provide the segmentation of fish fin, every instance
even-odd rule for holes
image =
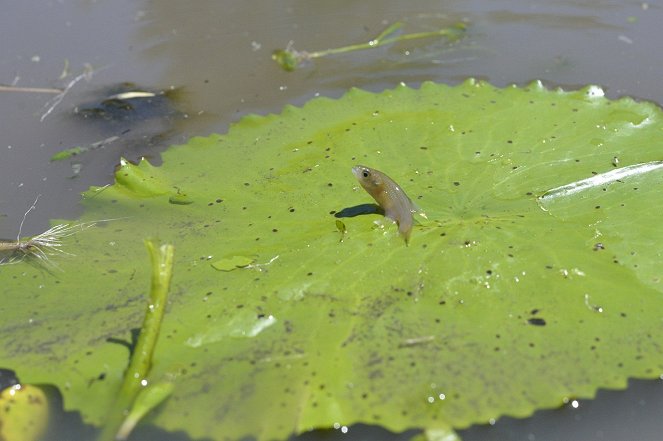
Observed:
[[[409,218],[411,219],[405,219],[404,222],[398,222],[399,230],[400,233],[405,240],[407,246],[408,244],[409,246],[409,241],[414,222],[413,223],[414,218]]]
[[[413,215],[417,215],[422,217],[427,220],[428,220],[428,218],[425,212],[415,203],[411,201],[410,200],[411,204],[411,210],[410,210]]]

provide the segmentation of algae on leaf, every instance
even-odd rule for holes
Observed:
[[[245,117],[226,134],[194,139],[163,153],[163,166],[122,164],[114,186],[86,193],[84,221],[123,218],[73,235],[66,247],[75,255],[57,261],[64,273],[54,276],[27,265],[0,266],[3,290],[0,359],[30,383],[54,383],[61,389],[66,405],[94,423],[101,422],[126,366],[127,350],[106,338],[125,338],[141,322],[143,285],[150,275],[142,263],[141,238],[150,234],[178,247],[169,307],[154,356],[153,376],[173,379],[174,390],[152,421],[163,427],[213,439],[284,439],[293,432],[358,423],[377,424],[395,432],[417,427],[437,436],[505,415],[527,416],[537,409],[560,405],[566,397],[591,397],[599,387],[622,388],[629,377],[655,378],[663,371],[663,355],[657,337],[662,331],[661,249],[651,244],[663,243],[657,207],[663,178],[662,112],[657,106],[628,99],[607,100],[597,86],[571,92],[545,89],[540,83],[504,89],[470,79],[455,87],[425,82],[419,90],[403,86],[376,94],[354,89],[338,100],[316,98],[302,108],[288,107],[279,115]],[[355,209],[367,200],[349,170],[359,162],[384,171],[408,188],[408,194],[427,214],[430,221],[414,228],[407,248],[393,225],[375,228],[376,211]],[[232,256],[249,256],[253,263],[218,272],[212,265]],[[186,206],[169,201],[181,189],[188,197]]]

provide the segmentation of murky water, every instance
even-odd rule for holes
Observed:
[[[425,79],[454,84],[472,75],[499,85],[525,84],[537,78],[552,86],[572,87],[592,83],[605,87],[609,97],[627,95],[663,103],[660,40],[663,9],[658,2],[543,0],[522,2],[505,0],[421,1],[232,1],[115,1],[71,0],[28,2],[11,1],[3,3],[0,18],[0,84],[22,87],[61,88],[72,85],[59,104],[49,92],[0,92],[0,237],[15,237],[22,216],[38,195],[43,195],[23,226],[25,236],[47,229],[49,218],[76,218],[80,212],[79,193],[92,185],[102,186],[112,182],[113,171],[121,156],[133,159],[146,155],[155,163],[165,146],[186,141],[190,136],[221,132],[244,114],[278,112],[285,104],[300,104],[317,95],[337,97],[353,86],[379,91],[402,82],[416,86]],[[582,401],[579,408],[539,412],[536,417],[523,420],[500,420],[495,426],[473,428],[463,433],[465,440],[586,440],[657,439],[663,428],[656,412],[661,408],[661,384],[640,381],[626,392],[601,392],[597,401]],[[270,58],[272,50],[285,47],[291,39],[297,49],[314,50],[366,41],[381,31],[387,22],[404,21],[406,31],[418,32],[452,24],[462,19],[470,24],[468,37],[451,49],[442,44],[413,42],[364,52],[321,59],[294,73],[283,72]],[[110,86],[129,81],[150,89],[182,88],[175,106],[185,113],[182,117],[155,118],[132,125],[99,124],[74,116],[74,108],[101,98]],[[113,137],[118,138],[95,151],[52,163],[51,156],[63,149],[96,143]],[[361,428],[342,436],[347,439],[386,438],[383,433]],[[86,66],[92,67],[92,74],[83,79]]]

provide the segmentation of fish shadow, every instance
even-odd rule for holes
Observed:
[[[351,207],[347,207],[333,214],[335,218],[347,218],[359,216],[361,215],[376,214],[384,215],[384,210],[376,204],[362,204]]]

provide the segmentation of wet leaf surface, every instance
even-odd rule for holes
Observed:
[[[140,323],[150,274],[141,247],[143,237],[156,236],[177,246],[170,305],[155,356],[153,376],[174,382],[172,397],[160,408],[153,422],[171,430],[186,430],[194,437],[276,439],[311,429],[365,423],[397,431],[419,427],[438,434],[505,415],[528,416],[536,409],[559,406],[566,397],[592,397],[599,387],[622,388],[629,377],[654,378],[663,370],[663,353],[657,338],[663,330],[660,272],[663,236],[657,208],[663,181],[660,108],[628,99],[608,101],[597,86],[571,92],[545,90],[540,84],[500,89],[482,82],[468,81],[456,87],[427,83],[417,90],[405,86],[375,94],[353,89],[339,100],[315,99],[302,108],[288,107],[279,115],[245,117],[226,134],[193,139],[164,153],[162,167],[123,162],[115,186],[86,192],[84,222],[114,218],[68,238],[65,250],[75,255],[58,258],[61,275],[22,263],[0,267],[3,290],[0,359],[29,383],[53,383],[61,389],[67,408],[80,410],[88,421],[100,424],[127,364],[127,349],[106,339],[130,339],[130,330]],[[349,171],[357,162],[387,172],[429,216],[414,228],[407,247],[396,228],[376,210],[356,210],[371,201]],[[217,271],[212,265],[236,255],[248,259],[231,271]],[[187,204],[172,203],[172,197],[185,193]]]

